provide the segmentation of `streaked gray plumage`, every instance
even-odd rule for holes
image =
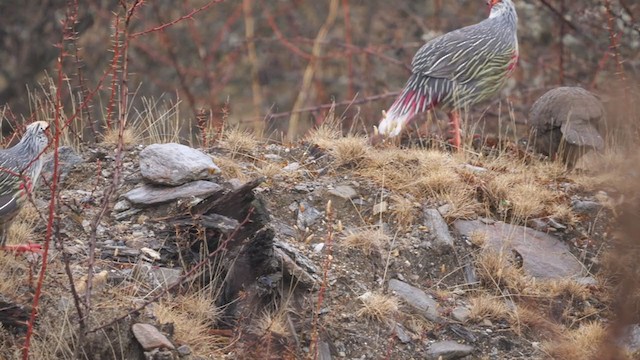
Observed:
[[[517,30],[517,14],[512,0],[490,0],[491,12],[488,18],[477,24],[465,27],[443,35],[428,42],[417,52],[412,61],[412,73],[400,95],[386,113],[378,128],[380,134],[392,137],[398,136],[414,115],[432,108],[437,105],[443,109],[453,111],[466,108],[480,101],[488,99],[501,89],[517,63],[518,55]]]
[[[11,148],[0,150],[0,247],[10,248],[5,245],[7,238],[8,229],[20,210],[25,200],[36,184],[43,166],[42,153],[48,145],[48,139],[46,134],[49,124],[43,121],[39,121],[28,125],[20,142]],[[25,247],[17,246],[14,250],[28,250],[30,246]]]
[[[536,151],[553,158],[560,157],[569,169],[573,169],[576,163],[582,155],[592,149],[601,150],[604,146],[604,141],[598,130],[605,117],[604,108],[598,97],[583,88],[577,87],[560,87],[551,90],[540,97],[533,105],[529,114],[529,124],[531,132],[531,139],[533,147]]]

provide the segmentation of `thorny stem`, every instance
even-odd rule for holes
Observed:
[[[97,228],[108,209],[111,198],[118,186],[120,181],[120,175],[122,164],[122,155],[124,148],[124,131],[127,125],[129,88],[128,87],[128,43],[129,45],[128,30],[130,21],[137,7],[141,4],[142,0],[136,0],[128,10],[124,24],[122,51],[122,64],[119,105],[119,119],[118,140],[115,155],[115,160],[113,177],[111,185],[105,190],[100,209],[91,223],[90,228],[89,254],[87,270],[87,278],[85,298],[86,312],[85,318],[91,312],[91,302],[93,271],[95,260],[95,256],[97,237]]]
[[[37,315],[39,302],[47,267],[49,248],[53,232],[54,219],[56,218],[56,194],[58,181],[59,163],[59,155],[58,151],[59,145],[59,140],[61,135],[62,99],[63,73],[63,61],[65,54],[63,45],[64,39],[60,43],[60,54],[57,61],[57,85],[55,101],[55,115],[54,119],[55,129],[55,133],[53,137],[53,176],[50,187],[51,191],[51,198],[49,202],[46,233],[42,258],[42,266],[39,273],[33,300],[32,305],[32,309],[27,329],[23,351],[23,360],[29,360],[30,341],[33,333],[33,329]]]

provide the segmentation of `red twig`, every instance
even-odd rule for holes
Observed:
[[[58,151],[61,132],[62,103],[63,73],[63,60],[65,56],[64,43],[64,37],[60,44],[60,55],[57,62],[57,83],[55,101],[55,109],[53,143],[54,150],[53,155],[53,176],[51,182],[51,198],[49,203],[46,233],[42,258],[42,266],[39,273],[33,300],[32,305],[32,309],[27,329],[23,351],[23,360],[29,360],[30,343],[33,332],[33,328],[37,315],[39,302],[48,262],[48,253],[53,231],[53,225],[55,217],[56,203],[56,194],[58,181],[59,155]]]
[[[217,3],[223,2],[225,0],[213,0],[201,7],[193,10],[187,14],[184,15],[167,23],[162,24],[158,26],[129,35],[129,38],[132,39],[142,35],[154,32],[161,31],[182,21],[186,19],[191,19],[194,15],[207,9],[213,5]]]
[[[610,0],[604,0],[605,7],[607,12],[607,25],[609,33],[610,46],[610,50],[613,56],[614,60],[616,64],[616,74],[621,82],[626,85],[626,78],[622,61],[619,51],[618,35],[616,35],[614,14],[613,13]]]

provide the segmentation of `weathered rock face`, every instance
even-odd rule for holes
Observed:
[[[180,198],[197,197],[204,197],[223,190],[222,185],[207,181],[199,180],[175,187],[170,187],[145,184],[126,193],[123,197],[135,205],[140,205],[145,206],[159,204],[169,202]]]
[[[426,359],[441,360],[446,360],[457,359],[462,358],[469,355],[473,352],[474,348],[472,346],[458,343],[454,341],[442,341],[431,344],[426,354]]]
[[[447,224],[443,217],[437,209],[424,209],[424,223],[429,229],[433,237],[434,242],[439,246],[450,248],[454,247],[454,240],[450,233],[449,234],[449,229]]]
[[[132,326],[132,331],[137,341],[138,341],[145,351],[161,348],[168,349],[174,349],[175,347],[168,338],[164,335],[154,326],[149,324],[137,323]]]
[[[213,161],[211,157],[200,151],[181,144],[173,143],[165,144],[153,144],[148,146],[140,152],[140,170],[143,177],[148,181],[155,184],[176,186],[184,184],[190,181],[210,179],[213,175],[221,172],[219,168]]]
[[[480,232],[486,234],[486,245],[489,250],[510,252],[512,248],[522,255],[523,261],[523,268],[528,274],[537,278],[550,279],[568,277],[581,277],[583,267],[570,252],[569,247],[554,236],[528,228],[497,221],[490,224],[477,220],[470,221],[464,220],[457,220],[453,225],[460,235],[469,237],[474,233]]]
[[[438,311],[438,305],[436,301],[420,289],[396,279],[390,279],[388,286],[389,290],[394,292],[398,297],[421,313],[426,318],[431,321],[440,322],[441,318]]]

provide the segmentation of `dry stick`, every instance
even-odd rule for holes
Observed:
[[[185,281],[192,277],[199,269],[208,264],[211,259],[226,249],[228,244],[236,237],[241,228],[250,222],[250,218],[253,213],[254,209],[250,208],[244,220],[238,224],[232,233],[228,235],[226,239],[212,252],[207,255],[204,259],[199,262],[187,272],[179,277],[176,282],[160,291],[160,292],[136,308],[129,311],[125,314],[95,328],[88,331],[88,333],[93,333],[106,328],[130,316],[135,313],[140,311],[158,300],[164,295],[177,287],[182,285]]]
[[[40,270],[32,304],[32,309],[27,329],[23,351],[23,360],[28,360],[30,347],[30,343],[37,314],[40,297],[47,267],[48,255],[49,248],[53,231],[53,223],[55,218],[56,200],[56,194],[58,182],[59,162],[59,155],[58,150],[61,133],[62,102],[63,70],[63,60],[65,55],[64,46],[64,33],[60,45],[60,55],[57,62],[57,84],[55,102],[55,115],[54,119],[55,129],[55,133],[53,139],[54,146],[53,159],[53,177],[51,183],[51,198],[49,202],[47,223],[45,240],[42,258],[42,266]]]
[[[356,100],[349,100],[336,103],[321,104],[321,105],[311,107],[303,108],[293,111],[284,112],[269,114],[265,116],[269,119],[275,119],[289,116],[294,113],[309,112],[313,112],[317,111],[330,109],[335,106],[342,106],[355,105],[379,100],[389,98],[396,97],[400,94],[400,90],[395,92],[392,92],[375,95],[368,97]]]
[[[262,89],[260,85],[259,74],[259,61],[257,56],[256,45],[254,40],[255,34],[255,19],[253,13],[253,0],[243,0],[243,9],[247,50],[248,59],[251,66],[251,71],[252,97],[255,117],[259,119],[263,103]],[[262,137],[265,127],[265,121],[258,121],[253,124],[254,132]]]
[[[297,98],[291,111],[292,115],[289,121],[287,136],[289,142],[293,142],[296,138],[299,130],[300,112],[298,110],[302,108],[306,102],[311,88],[311,84],[319,62],[317,58],[320,56],[322,48],[321,44],[325,39],[330,29],[333,25],[338,14],[339,0],[331,0],[329,7],[329,11],[324,23],[318,32],[312,48],[312,56],[304,72],[301,87]]]

